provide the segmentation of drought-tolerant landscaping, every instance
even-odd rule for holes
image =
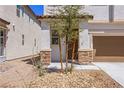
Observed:
[[[39,77],[39,76],[36,69],[33,65],[26,61],[27,62],[16,60],[18,61],[8,62],[0,64],[0,87],[33,87],[38,88],[36,87],[45,88],[43,87],[52,88],[62,88],[60,87],[69,88],[92,88],[96,87],[101,88],[118,88],[123,87],[115,81],[109,76],[104,72],[101,70],[74,70],[71,75],[70,73],[67,74],[61,74],[59,70],[53,70],[55,69],[50,70],[47,70],[47,71],[43,76]]]
[[[57,88],[95,88],[93,87],[102,88],[110,88],[117,87],[115,88],[121,87],[118,83],[111,79],[107,74],[102,71],[98,71],[94,70],[95,71],[86,70],[82,70],[84,71],[75,71],[71,74],[68,73],[67,75],[65,74],[61,75],[60,73],[53,72],[55,73],[48,73],[44,76],[42,78],[38,78],[36,81],[32,82],[31,87],[42,87],[40,88],[44,87],[47,88],[45,87],[50,88],[48,87]]]

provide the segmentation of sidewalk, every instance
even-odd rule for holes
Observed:
[[[74,64],[74,69],[81,70],[99,70],[99,68],[93,64],[87,65],[82,65]],[[52,68],[56,69],[60,69],[61,67],[60,63],[58,62],[59,63],[55,62],[57,63],[52,63],[47,67],[51,69]],[[65,68],[66,64],[67,63],[63,63],[63,67]],[[71,63],[68,63],[68,67],[72,66],[71,65]]]

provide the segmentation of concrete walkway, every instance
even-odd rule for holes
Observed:
[[[82,65],[74,64],[74,69],[81,70],[86,70],[84,69],[93,70],[98,70],[100,69],[96,66],[92,64],[93,65]],[[47,67],[50,68],[60,69],[61,67],[60,63],[55,62],[57,63],[52,63]],[[64,62],[63,65],[64,69],[66,65]],[[69,64],[68,62],[69,68],[71,66],[70,62]]]
[[[96,62],[92,63],[99,67],[109,75],[116,81],[124,87],[124,62],[115,62],[117,63],[113,62],[115,63],[109,62]]]

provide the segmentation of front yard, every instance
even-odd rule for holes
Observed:
[[[66,74],[61,74],[58,72],[50,71],[46,72],[44,76],[39,77],[36,70],[33,66],[33,65],[28,62],[21,61],[17,60],[18,61],[8,62],[0,64],[0,87],[27,87],[38,88],[36,87],[45,88],[95,88],[93,87],[102,88],[121,88],[122,86],[115,81],[109,76],[104,72],[101,70],[75,70],[71,75],[70,73]]]
[[[47,88],[45,87],[49,88],[48,87],[52,88],[50,87],[55,88],[95,88],[93,87],[102,88],[108,88],[113,87],[111,88],[116,87],[121,87],[118,83],[114,81],[105,73],[101,71],[93,70],[94,71],[87,70],[83,70],[85,71],[75,71],[71,74],[67,74],[66,76],[66,74],[62,75],[58,73],[54,72],[55,73],[48,73],[44,76],[41,78],[39,78],[35,81],[33,81],[30,87],[44,87]]]

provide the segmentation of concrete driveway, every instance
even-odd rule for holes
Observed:
[[[115,62],[117,63],[113,62],[115,63],[109,62],[96,62],[92,63],[94,64],[100,68],[109,75],[116,81],[124,87],[124,62]]]

